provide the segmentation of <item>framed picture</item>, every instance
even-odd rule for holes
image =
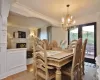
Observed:
[[[18,32],[13,32],[13,38],[26,38],[26,32],[22,31],[16,31]]]
[[[18,31],[18,38],[26,38],[26,32],[20,31]]]

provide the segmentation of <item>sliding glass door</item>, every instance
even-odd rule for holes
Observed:
[[[68,31],[68,34],[69,38],[68,36],[69,42],[73,40],[77,40],[78,38],[82,38],[82,42],[84,42],[85,39],[88,39],[86,49],[85,56],[85,60],[86,62],[95,63],[96,51],[96,23],[88,23],[90,24],[86,24],[77,26],[77,28],[71,29]]]

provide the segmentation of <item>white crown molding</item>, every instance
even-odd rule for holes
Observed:
[[[61,25],[58,21],[51,18],[38,12],[37,12],[30,8],[24,5],[17,2],[13,4],[12,5],[12,6],[10,10],[11,11],[15,13],[17,13],[24,16],[29,17],[34,17],[42,19],[50,23],[54,26],[61,26]]]

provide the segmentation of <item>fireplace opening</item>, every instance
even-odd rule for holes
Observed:
[[[17,43],[16,46],[16,48],[26,48],[26,43]]]

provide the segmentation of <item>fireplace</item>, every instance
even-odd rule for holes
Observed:
[[[26,43],[17,43],[16,46],[16,48],[26,48]]]

